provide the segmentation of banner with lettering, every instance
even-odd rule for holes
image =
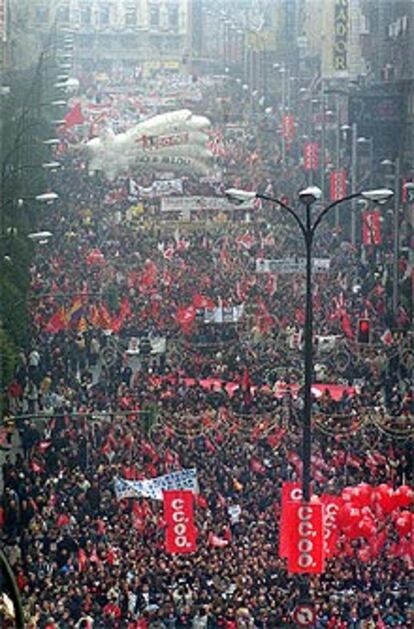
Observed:
[[[323,572],[325,568],[323,512],[322,503],[306,503],[302,501],[287,503],[285,518],[285,527],[288,531],[289,538],[288,561],[288,573],[304,573],[319,574]]]
[[[248,201],[239,205],[232,204],[226,197],[220,196],[215,197],[201,196],[174,196],[176,197],[161,198],[161,212],[208,211],[227,212],[232,212],[236,209],[254,209],[254,201]]]
[[[186,554],[196,552],[196,546],[197,530],[194,523],[193,504],[193,495],[191,491],[164,491],[163,496],[164,518],[166,526],[165,533],[165,544],[166,552],[170,554]]]
[[[343,499],[340,497],[327,494],[321,495],[321,501],[323,509],[324,529],[324,551],[327,558],[335,556],[338,551],[337,544],[339,537],[339,526],[337,521],[338,513],[343,503]]]
[[[306,142],[304,146],[304,167],[306,171],[317,171],[319,166],[319,148],[317,142]]]
[[[297,482],[284,482],[282,486],[281,507],[280,527],[279,544],[279,557],[288,557],[289,547],[289,532],[287,524],[288,518],[287,512],[288,508],[288,505],[295,501],[300,501],[302,498],[301,484]]]
[[[295,136],[295,120],[294,115],[290,113],[287,113],[282,116],[282,135],[288,144],[292,142]]]
[[[330,178],[330,197],[331,201],[336,201],[345,197],[347,193],[346,174],[346,170],[336,170],[331,173]]]
[[[349,43],[348,39],[349,29],[349,0],[335,0],[334,23],[333,61],[333,71],[340,74],[349,71],[348,58],[348,49]]]
[[[240,304],[236,306],[207,308],[198,310],[197,312],[202,318],[204,324],[214,324],[237,323],[241,320],[244,312],[244,304]]]
[[[381,231],[381,215],[379,211],[368,211],[363,213],[362,222],[362,229],[363,245],[380,245],[382,240]]]
[[[304,273],[306,270],[306,258],[294,258],[274,259],[256,258],[256,273],[278,273],[282,274],[299,273]],[[313,258],[312,263],[313,272],[317,273],[320,272],[328,272],[330,267],[330,258]]]
[[[136,481],[132,481],[125,479],[116,478],[114,482],[115,493],[118,500],[122,500],[126,498],[148,498],[158,500],[163,500],[163,492],[170,490],[187,490],[198,494],[198,487],[197,472],[195,468],[184,469],[153,478]]]
[[[130,177],[129,182],[129,198],[132,199],[153,198],[177,194],[183,194],[183,181],[179,178],[160,180],[156,180],[148,187],[141,186],[134,180]]]

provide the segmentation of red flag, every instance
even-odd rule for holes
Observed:
[[[164,511],[164,519],[166,523],[165,539],[166,547],[166,552],[170,554],[182,554],[191,553],[196,551],[196,537],[197,533],[193,519],[193,495],[191,491],[163,491]]]
[[[181,307],[177,309],[176,316],[176,320],[181,327],[184,333],[188,332],[196,316],[196,310],[194,306],[195,305],[191,305],[187,307]]]
[[[392,345],[393,343],[393,336],[391,331],[388,327],[383,334],[380,338],[380,339],[384,345]]]
[[[64,307],[63,306],[57,310],[52,316],[46,324],[45,331],[52,334],[55,334],[65,329],[67,324],[67,319]]]
[[[102,329],[104,329],[108,330],[112,329],[112,318],[106,305],[102,304],[99,308],[99,324]]]
[[[86,257],[86,263],[90,266],[101,266],[105,264],[105,258],[103,254],[98,248],[95,248],[90,251]]]
[[[250,467],[252,471],[258,474],[264,475],[266,473],[266,469],[262,463],[256,458],[252,457],[250,461]]]
[[[66,127],[69,127],[84,123],[85,119],[82,113],[81,106],[80,102],[78,102],[70,109],[64,117]]]
[[[215,306],[214,302],[211,298],[206,297],[199,293],[198,293],[193,296],[193,297],[192,301],[195,308],[197,309],[210,308],[214,308]]]
[[[121,330],[125,320],[132,314],[132,310],[129,302],[128,297],[124,297],[121,302],[119,312],[117,316],[113,319],[112,324],[112,331],[117,333]]]
[[[132,516],[132,520],[134,528],[139,532],[143,531],[145,527],[145,515],[144,510],[137,500],[133,500]]]
[[[288,566],[288,572],[293,573],[306,573],[319,574],[324,571],[324,546],[323,523],[322,504],[318,503],[305,503],[301,501],[288,503],[285,516],[285,520],[289,535]]]
[[[29,466],[32,471],[36,473],[42,473],[44,472],[44,468],[38,463],[34,460],[32,460],[29,464]]]
[[[56,521],[56,526],[61,527],[61,526],[65,526],[70,523],[70,517],[66,514],[62,514],[64,513],[60,514],[59,514]]]
[[[337,521],[337,517],[339,510],[343,503],[343,501],[341,497],[326,494],[321,496],[321,502],[323,507],[324,525],[324,533],[325,555],[327,557],[332,557],[336,555],[338,550],[337,548],[337,544],[339,536],[339,527]]]
[[[293,501],[300,501],[302,497],[302,492],[300,483],[296,482],[284,482],[282,486],[281,507],[280,532],[279,535],[279,557],[288,557],[289,541],[289,532],[286,523],[286,515],[285,515],[287,504]]]
[[[349,316],[346,311],[343,311],[342,315],[341,324],[342,329],[347,338],[352,339],[354,335],[352,330],[350,317]]]
[[[207,542],[210,546],[218,548],[222,548],[226,547],[229,543],[228,539],[221,538],[216,535],[212,532],[210,532]]]
[[[81,548],[78,551],[78,562],[79,572],[82,572],[84,569],[86,565],[87,561],[87,556],[85,551]]]

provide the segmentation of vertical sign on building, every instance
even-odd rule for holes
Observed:
[[[7,37],[7,32],[6,11],[6,0],[0,0],[0,40],[1,42],[5,42]]]
[[[333,66],[334,72],[344,72],[348,71],[348,46],[349,24],[349,0],[335,0],[334,23],[333,54]]]
[[[319,167],[319,150],[318,143],[311,142],[307,142],[304,146],[304,169],[307,171],[317,171]]]
[[[346,170],[336,170],[331,173],[330,178],[330,197],[331,201],[336,201],[346,196],[347,192]]]

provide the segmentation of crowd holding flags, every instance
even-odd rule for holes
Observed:
[[[85,332],[89,327],[94,328],[100,328],[106,330],[111,330],[116,333],[120,331],[124,323],[132,314],[131,306],[127,297],[122,299],[118,312],[115,316],[111,314],[107,305],[103,302],[91,304],[86,303],[84,295],[76,296],[69,307],[59,306],[45,324],[44,330],[51,334],[56,334],[63,330],[76,330],[80,332]]]

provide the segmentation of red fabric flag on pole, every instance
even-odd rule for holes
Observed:
[[[64,117],[66,127],[71,127],[80,124],[84,123],[85,119],[82,113],[81,106],[80,102],[74,105]]]
[[[194,306],[195,305],[191,305],[187,307],[181,307],[177,309],[176,316],[176,320],[184,333],[188,333],[194,320],[196,316],[196,310]]]
[[[319,574],[324,571],[324,534],[322,504],[318,503],[305,503],[301,501],[288,503],[285,516],[285,520],[289,533],[288,572],[293,573],[306,573]]]
[[[52,316],[47,323],[45,327],[45,331],[52,334],[55,334],[65,329],[67,324],[67,319],[64,307],[63,306],[57,310]]]
[[[164,511],[164,519],[166,523],[165,538],[166,552],[170,554],[184,554],[191,553],[196,551],[196,541],[197,531],[194,524],[193,513],[193,493],[190,491],[175,491],[163,491]]]

